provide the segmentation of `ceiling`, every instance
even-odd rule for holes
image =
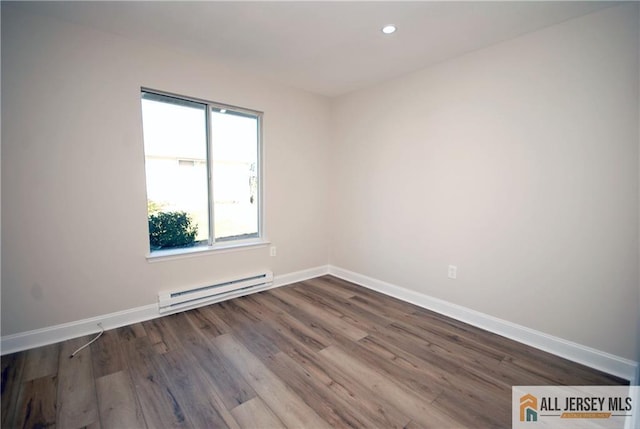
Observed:
[[[427,2],[362,2],[291,2],[221,2],[200,1],[196,2],[22,2],[12,4],[34,13],[51,16],[198,55],[210,56],[217,62],[259,74],[269,79],[326,96],[336,96],[418,70],[439,62],[576,17],[618,4],[614,2],[568,1],[459,2],[455,1]],[[398,26],[397,33],[385,36],[379,29],[390,22]]]

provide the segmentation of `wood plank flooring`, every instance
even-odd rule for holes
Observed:
[[[70,360],[68,355],[91,338],[85,337],[2,357],[2,428],[161,428],[168,427],[195,428],[372,428],[511,427],[511,385],[595,385],[626,384],[622,380],[327,275],[316,279],[105,332],[99,340]]]

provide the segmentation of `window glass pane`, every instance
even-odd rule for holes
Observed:
[[[211,143],[213,163],[214,228],[215,240],[220,241],[235,239],[258,237],[259,230],[258,211],[259,202],[258,169],[258,144],[259,140],[258,117],[214,108],[211,112]]]
[[[206,126],[207,107],[203,104],[143,92],[142,103],[145,161],[150,228],[150,244],[152,249],[181,247],[196,244],[207,244],[209,231]],[[160,238],[154,241],[152,228],[156,229]],[[185,214],[191,221],[191,227],[185,224]],[[192,231],[195,225],[197,232]]]

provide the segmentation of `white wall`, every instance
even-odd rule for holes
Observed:
[[[155,303],[158,291],[179,286],[206,284],[216,279],[269,267],[278,275],[327,264],[327,181],[329,100],[274,84],[257,77],[225,69],[211,60],[199,59],[55,20],[25,14],[4,3],[2,7],[2,336]],[[265,181],[267,236],[278,248],[278,257],[270,257],[268,247],[150,264],[145,258],[148,249],[144,164],[139,87],[143,86],[264,111]]]
[[[330,264],[623,357],[636,360],[639,291],[638,156],[639,129],[638,4],[628,4],[599,12],[469,54],[379,86],[343,96],[333,102],[332,177]],[[447,264],[458,265],[458,280],[447,280]]]

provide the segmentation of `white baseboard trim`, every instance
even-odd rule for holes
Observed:
[[[570,360],[628,380],[633,384],[638,382],[636,375],[640,363],[611,354],[522,326],[455,304],[369,277],[344,269],[330,265],[329,274],[396,298],[416,305],[497,334]]]
[[[274,275],[274,287],[279,287],[298,282],[306,280],[325,275],[329,273],[329,266],[324,266],[318,267],[299,271],[287,274],[279,275]]]
[[[3,355],[51,344],[99,332],[97,324],[101,323],[105,330],[112,329],[161,317],[158,311],[158,305],[155,303],[126,310],[53,326],[24,332],[0,337],[0,354]],[[286,274],[275,275],[272,286],[260,290],[263,290],[274,288],[328,274],[328,266],[321,266]]]
[[[107,330],[160,317],[157,304],[151,304],[126,310],[57,325],[10,335],[3,336],[0,341],[0,349],[2,355],[47,345],[87,335],[98,333],[100,329],[96,324],[101,323],[104,329]]]
[[[458,320],[562,357],[628,380],[633,384],[638,385],[639,363],[541,332],[510,322],[461,306],[344,269],[330,265],[275,276],[271,289],[329,274]],[[40,329],[0,337],[0,354],[4,355],[99,332],[97,324],[101,323],[105,330],[112,329],[160,317],[156,303],[139,307]]]

